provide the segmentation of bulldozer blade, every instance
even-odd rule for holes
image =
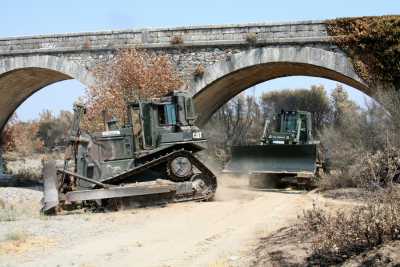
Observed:
[[[56,162],[54,161],[49,161],[44,164],[43,170],[44,184],[44,192],[42,212],[46,214],[53,213],[59,204],[59,197],[57,185],[57,177]]]
[[[316,145],[312,144],[308,145],[263,145],[241,146],[236,146],[232,147],[232,157],[225,167],[224,172],[227,172],[243,174],[297,174],[301,173],[306,174],[314,174],[316,170]]]

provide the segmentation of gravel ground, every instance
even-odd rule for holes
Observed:
[[[27,189],[27,188],[0,187],[0,222],[8,219],[6,215],[11,216],[13,220],[22,219],[33,218],[39,216],[39,212],[41,205],[42,193],[40,187]],[[0,233],[3,231],[0,227]],[[1,234],[0,237],[1,240]]]
[[[39,213],[42,192],[34,189],[11,188],[0,188],[0,267],[31,266],[78,266],[82,267],[105,266],[209,266],[269,266],[274,259],[266,257],[267,261],[258,261],[257,257],[263,254],[254,254],[260,243],[260,239],[275,233],[278,229],[292,225],[304,209],[311,208],[313,203],[318,203],[329,209],[354,204],[343,201],[324,199],[319,194],[288,190],[249,190],[241,179],[225,180],[220,178],[218,192],[213,202],[190,202],[104,213],[86,213],[80,211],[58,216],[43,216]],[[10,220],[5,220],[1,212],[7,211],[14,206],[15,216]],[[294,250],[296,243],[289,250]]]
[[[85,213],[78,211],[72,214],[49,217],[41,216],[38,212],[40,206],[41,192],[27,189],[3,188],[0,192],[0,197],[8,206],[25,203],[29,204],[32,213],[18,216],[13,220],[0,222],[0,267],[24,266],[131,266],[161,266],[248,266],[246,251],[251,243],[255,241],[258,233],[268,233],[293,222],[303,207],[311,206],[312,200],[306,196],[304,192],[254,191],[244,188],[241,182],[236,181],[227,186],[220,180],[220,186],[215,200],[211,202],[190,202],[136,209],[129,209],[117,212],[101,213]]]

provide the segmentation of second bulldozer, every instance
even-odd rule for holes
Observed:
[[[273,187],[280,183],[298,184],[310,185],[312,178],[316,175],[318,170],[321,166],[318,156],[317,149],[319,142],[313,140],[312,129],[311,113],[304,111],[282,111],[271,119],[266,119],[264,129],[259,145],[233,146],[231,150],[231,159],[227,164],[224,171],[229,173],[250,175],[250,185],[256,187]]]

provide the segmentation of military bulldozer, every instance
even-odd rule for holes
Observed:
[[[317,151],[319,142],[313,140],[312,129],[311,113],[304,111],[282,111],[271,119],[266,119],[262,136],[259,145],[235,146],[231,147],[231,159],[225,167],[224,172],[250,175],[250,185],[256,187],[274,187],[280,184],[291,184],[309,186],[317,173],[321,165]]]
[[[86,133],[81,130],[80,122],[85,113],[85,106],[74,104],[74,118],[68,141],[68,147],[63,166],[58,169],[54,161],[48,161],[44,168],[44,201],[43,212],[49,214],[68,207],[77,206],[91,206],[102,207],[111,202],[123,199],[147,196],[153,197],[168,196],[169,201],[208,200],[214,196],[217,186],[217,181],[215,175],[194,155],[203,149],[206,141],[198,127],[194,125],[196,116],[192,99],[184,92],[174,92],[164,97],[144,101],[128,102],[126,109],[126,122],[120,127],[115,119],[106,120],[104,115],[104,132]]]

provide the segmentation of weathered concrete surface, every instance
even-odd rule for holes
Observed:
[[[325,23],[321,21],[295,22],[267,24],[222,25],[157,29],[150,29],[36,36],[30,37],[17,37],[0,39],[0,128],[2,128],[13,111],[29,96],[46,85],[66,79],[77,79],[88,87],[95,81],[90,72],[97,63],[106,61],[112,58],[119,48],[142,47],[168,56],[171,60],[195,97],[195,102],[200,114],[199,122],[203,124],[216,109],[236,94],[252,85],[278,77],[293,75],[305,75],[323,77],[343,82],[370,94],[366,85],[355,73],[349,59],[337,46],[333,45],[327,31]],[[195,77],[194,71],[200,63],[207,69],[202,77]],[[175,36],[180,36],[184,42],[180,44],[170,44]]]

